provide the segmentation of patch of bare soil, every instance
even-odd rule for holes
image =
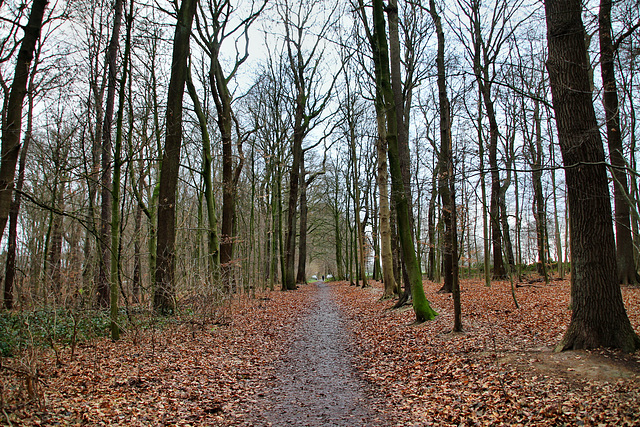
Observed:
[[[508,354],[499,359],[500,363],[510,364],[524,370],[538,372],[539,374],[564,379],[574,387],[578,388],[590,383],[601,382],[615,382],[619,380],[625,380],[640,382],[640,361],[627,355],[607,350],[587,351],[582,350],[578,351],[555,352],[550,349],[545,350]]]
[[[267,392],[257,404],[261,413],[252,420],[253,425],[294,426],[363,426],[386,425],[377,414],[373,400],[371,387],[359,378],[354,368],[350,349],[349,334],[339,309],[334,300],[329,285],[321,282],[312,285],[306,311],[299,320],[289,349],[282,359],[275,363],[275,373],[267,384]]]

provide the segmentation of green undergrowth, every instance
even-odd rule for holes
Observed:
[[[29,346],[54,347],[65,347],[86,341],[92,338],[103,336],[109,333],[110,318],[107,312],[95,310],[81,312],[61,309],[42,309],[38,310],[14,312],[0,311],[0,356],[9,357],[16,355]]]
[[[71,347],[93,339],[110,336],[110,315],[108,310],[88,309],[50,309],[45,308],[36,310],[8,311],[0,309],[0,357],[12,357],[20,355],[24,350],[30,347],[50,348],[57,352],[61,348]],[[159,315],[149,309],[133,306],[119,309],[118,322],[123,335],[130,333],[134,334],[146,330],[162,330],[186,324],[211,325],[223,324],[228,321],[223,304],[212,304],[205,310],[200,307],[184,307],[173,315],[167,316]]]

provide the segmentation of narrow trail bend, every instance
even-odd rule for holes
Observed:
[[[277,362],[275,379],[270,389],[265,395],[261,420],[265,425],[282,426],[367,426],[386,425],[374,409],[370,387],[356,375],[349,346],[349,333],[333,296],[329,285],[323,282],[317,282],[315,291],[311,296],[310,308],[302,316],[297,326],[293,343],[283,359]]]

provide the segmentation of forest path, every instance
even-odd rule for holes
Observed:
[[[274,382],[264,396],[262,420],[268,425],[281,426],[359,426],[384,425],[385,423],[377,417],[373,409],[369,386],[357,376],[353,364],[350,348],[349,332],[329,285],[323,282],[308,285],[316,287],[312,295],[308,310],[302,316],[297,326],[292,344],[285,356],[277,363]]]

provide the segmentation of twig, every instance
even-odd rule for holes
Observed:
[[[9,416],[5,410],[6,409],[2,408],[2,411],[6,418],[7,422],[9,426],[13,426],[13,425],[10,420]]]

